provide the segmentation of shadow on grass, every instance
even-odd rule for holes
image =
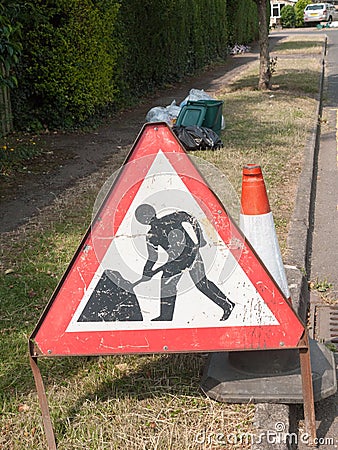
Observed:
[[[95,389],[87,389],[77,398],[76,403],[63,413],[63,417],[55,420],[56,435],[63,436],[69,431],[69,426],[81,412],[84,405],[88,401],[104,403],[113,399],[120,401],[127,399],[139,401],[149,399],[155,399],[178,396],[191,396],[203,399],[204,395],[199,386],[207,356],[206,354],[191,354],[147,355],[104,357],[102,381],[96,384]],[[115,370],[115,376],[113,375],[114,361],[119,362],[124,361],[125,373]],[[135,357],[139,360],[138,367],[133,369],[132,367],[135,363]]]
[[[52,233],[45,230],[42,237],[38,232],[34,238],[23,241],[17,246],[13,244],[7,254],[3,250],[1,263],[6,261],[6,268],[0,278],[0,296],[1,300],[0,323],[0,351],[1,355],[0,372],[0,400],[13,397],[13,392],[19,395],[35,390],[33,376],[29,365],[28,348],[28,339],[33,330],[61,276],[64,264],[58,244],[52,241],[58,236],[54,229]],[[68,362],[63,361],[59,366],[60,379],[66,373],[76,373],[78,367],[82,363]],[[67,228],[59,236],[66,243]],[[63,255],[63,259],[69,257]]]
[[[291,69],[278,71],[278,62],[277,64],[277,72],[272,77],[272,91],[277,90],[287,90],[290,92],[296,92],[302,95],[306,95],[313,99],[318,94],[319,72],[311,70],[303,70]],[[254,74],[243,78],[235,82],[231,86],[231,91],[249,90],[253,91],[257,90],[258,76]]]
[[[320,46],[321,42],[320,41],[300,40],[301,41],[296,41],[282,42],[277,44],[273,50],[273,52],[283,51],[288,50],[295,50],[299,51],[304,50],[316,48]]]

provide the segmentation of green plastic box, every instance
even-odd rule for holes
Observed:
[[[176,126],[190,126],[195,125],[201,127],[206,127],[211,129],[219,135],[220,135],[222,123],[222,115],[223,101],[215,100],[200,100],[196,101],[189,101],[181,110],[176,122]]]

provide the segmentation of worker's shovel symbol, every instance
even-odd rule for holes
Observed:
[[[107,322],[114,321],[143,321],[143,317],[137,297],[134,292],[134,287],[143,282],[149,281],[149,277],[143,277],[139,280],[133,283],[127,280],[117,271],[105,270],[95,288],[77,322],[99,322],[103,321]],[[153,274],[158,273],[155,270]]]

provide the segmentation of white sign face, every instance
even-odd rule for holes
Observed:
[[[65,332],[102,331],[222,327],[239,327],[269,325],[280,325],[277,320],[229,249],[219,235],[194,197],[189,191],[163,152],[159,151],[135,196],[97,270],[85,292]],[[113,284],[118,291],[126,293],[124,298],[128,301],[132,298],[136,309],[134,318],[109,319],[109,301],[102,303],[101,294],[107,297]],[[147,209],[155,211],[151,219],[147,220]],[[99,238],[92,237],[94,245],[100,245]],[[175,249],[179,250],[176,257],[172,256]],[[167,264],[174,258],[175,264]]]

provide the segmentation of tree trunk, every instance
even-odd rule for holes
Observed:
[[[270,66],[269,47],[267,13],[268,0],[256,0],[258,8],[259,22],[259,34],[260,56],[260,63],[259,80],[258,87],[260,90],[269,89],[271,88],[271,71]]]
[[[5,85],[0,86],[0,136],[2,135],[4,136],[11,132],[13,128],[12,115],[11,107],[10,92],[9,88]],[[0,68],[3,75],[5,75],[5,68],[1,63]]]

